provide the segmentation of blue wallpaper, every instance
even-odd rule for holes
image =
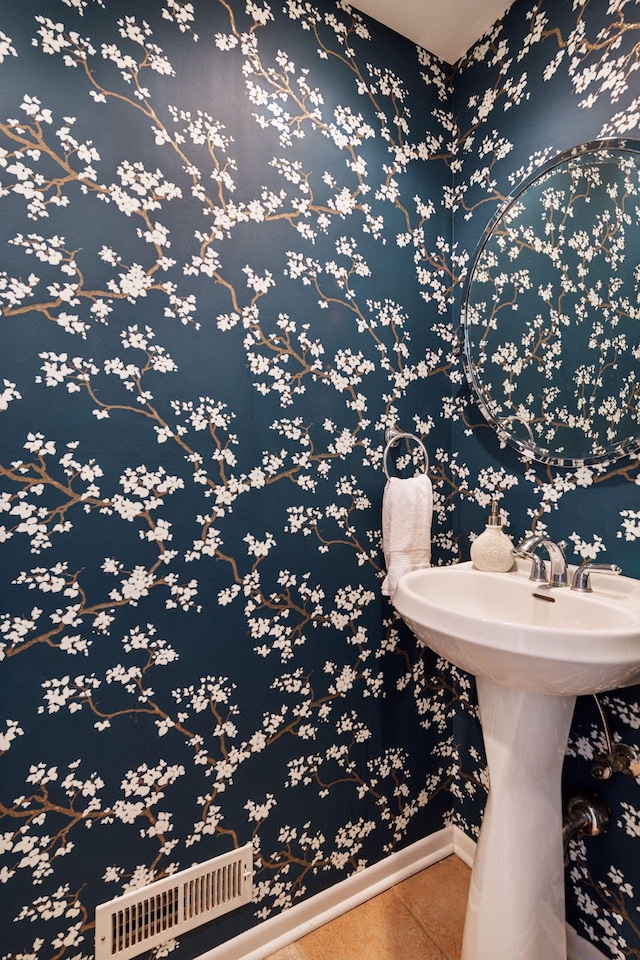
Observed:
[[[455,113],[461,170],[456,178],[455,237],[459,247],[472,254],[486,224],[504,198],[541,162],[579,143],[606,136],[639,136],[638,83],[635,65],[640,38],[639,3],[555,2],[518,2],[460,64],[455,80]],[[633,458],[570,470],[523,463],[512,450],[501,447],[461,385],[457,393],[452,448],[463,456],[473,482],[484,475],[494,489],[516,540],[530,529],[548,532],[554,540],[564,541],[572,563],[588,559],[619,563],[627,575],[640,577],[640,460]],[[640,949],[640,927],[638,923],[640,794],[635,780],[621,776],[602,784],[591,776],[593,754],[604,750],[605,742],[596,706],[591,698],[579,698],[565,767],[564,792],[567,797],[584,788],[604,795],[612,811],[608,835],[573,843],[567,877],[567,919],[586,940],[593,940],[605,957],[636,957]],[[640,749],[638,687],[602,697],[615,738]],[[455,522],[462,549],[468,533],[482,530],[482,514],[472,496],[461,496]],[[468,727],[464,718],[456,723]]]
[[[451,720],[460,703],[470,711],[468,683],[419,651],[381,596],[380,522],[384,429],[395,420],[423,434],[447,463],[451,428],[441,414],[453,366],[449,312],[451,222],[441,205],[451,181],[451,93],[443,64],[340,5],[189,3],[55,2],[4,4],[0,38],[1,302],[3,314],[3,577],[1,765],[3,955],[79,959],[93,954],[93,907],[117,894],[251,841],[255,846],[256,902],[171,945],[174,954],[188,959],[440,827],[452,817],[451,785],[473,783],[475,762],[462,772]],[[450,494],[442,477],[433,552],[442,561],[456,557]]]
[[[480,735],[470,681],[416,645],[381,596],[380,516],[384,427],[395,421],[426,438],[435,493],[433,561],[444,564],[468,556],[469,532],[480,531],[490,496],[498,495],[516,536],[535,524],[566,540],[573,557],[605,556],[639,577],[638,460],[569,472],[524,465],[481,424],[452,351],[459,291],[477,238],[502,197],[543,159],[584,139],[637,130],[634,3],[517,3],[453,76],[445,64],[341,4],[178,2],[128,4],[114,0],[25,0],[4,5],[0,33],[0,308],[2,312],[2,474],[0,800],[3,958],[91,958],[95,904],[251,840],[255,849],[257,902],[164,949],[187,960],[451,821],[476,835],[486,794]],[[612,957],[633,957],[640,949],[636,904],[638,811],[633,780],[606,785],[615,823],[606,839],[574,845],[568,900],[570,922]],[[589,783],[589,757],[602,734],[587,701],[577,711],[565,784]],[[637,690],[608,697],[615,735],[638,744]]]

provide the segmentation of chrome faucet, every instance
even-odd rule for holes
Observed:
[[[531,561],[532,565],[529,579],[535,583],[547,583],[546,567],[544,559],[538,554],[534,552],[534,546],[529,547],[527,541],[533,538],[527,538],[514,549],[514,555],[518,558]],[[521,548],[524,544],[524,549]]]
[[[533,565],[530,579],[540,582],[545,582],[548,587],[560,587],[568,585],[566,557],[561,547],[549,538],[543,535],[530,534],[521,541],[515,549],[515,555],[523,559],[530,559]],[[550,567],[548,578],[544,574],[544,563],[535,552],[537,547],[543,547],[549,555]]]

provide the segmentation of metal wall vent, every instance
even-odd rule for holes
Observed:
[[[131,891],[96,908],[95,921],[95,960],[127,960],[251,901],[253,881],[253,848],[250,844],[140,888]]]

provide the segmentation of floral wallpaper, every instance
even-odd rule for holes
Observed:
[[[380,541],[384,431],[393,421],[425,438],[434,488],[433,562],[462,560],[495,495],[516,537],[533,526],[566,541],[573,558],[605,556],[639,577],[638,459],[571,470],[525,464],[489,432],[468,394],[455,348],[461,288],[475,245],[497,205],[523,177],[556,152],[595,136],[638,133],[638,100],[634,92],[638,3],[517,3],[455,70],[340,2],[272,4],[221,0],[128,4],[114,0],[25,0],[4,5],[0,22],[0,309],[2,313],[1,589],[0,876],[3,886],[2,958],[91,958],[95,904],[250,841],[255,847],[256,901],[154,952],[189,959],[452,821],[477,836],[486,794],[486,776],[471,679],[418,648],[379,591],[384,572]],[[632,958],[640,949],[637,915],[639,805],[633,780],[620,777],[604,786],[613,820],[608,837],[573,845],[568,890],[569,920],[607,955]],[[591,702],[579,704],[567,761],[566,790],[591,783],[590,760],[603,738]],[[616,737],[637,744],[640,709],[634,688],[605,697]],[[411,471],[411,451],[402,451],[393,469]]]
[[[598,3],[594,0],[517,2],[458,66],[454,86],[458,169],[453,200],[456,247],[472,254],[486,225],[508,195],[544,161],[580,143],[611,136],[638,138],[640,130],[640,89],[635,71],[640,41],[639,4],[631,1]],[[461,384],[456,393],[452,445],[469,472],[469,493],[478,481],[493,489],[516,540],[528,529],[547,531],[554,540],[565,542],[567,557],[574,563],[587,559],[619,563],[627,575],[640,577],[640,461],[637,456],[575,468],[554,467],[523,460],[512,450],[501,446]],[[637,782],[620,774],[604,784],[590,775],[594,755],[605,750],[605,740],[595,701],[587,697],[578,700],[565,768],[564,791],[567,798],[582,788],[601,794],[610,806],[611,821],[607,836],[572,843],[567,878],[567,918],[582,937],[593,942],[606,958],[638,957],[640,946],[639,914],[640,862],[637,846],[640,833],[640,796]],[[640,706],[637,686],[601,697],[615,739],[640,749]],[[482,519],[472,497],[463,490],[454,522],[461,547],[467,534],[480,531]],[[630,287],[630,309],[638,312],[638,282]],[[637,222],[636,205],[632,200],[629,214]],[[627,376],[636,376],[632,364]],[[460,305],[460,284],[455,299]]]
[[[441,415],[454,364],[449,306],[453,281],[450,219],[442,205],[450,190],[453,158],[450,71],[433,57],[340,4],[188,2],[27,2],[3,5],[0,29],[1,304],[3,329],[2,661],[1,796],[3,957],[76,959],[92,957],[95,904],[251,841],[255,850],[255,902],[160,949],[189,959],[452,821],[452,790],[484,794],[475,758],[457,746],[451,721],[458,708],[472,712],[469,681],[419,651],[380,593],[384,429],[394,421],[427,437],[437,471],[433,553],[443,562],[459,555],[452,527],[450,423]]]

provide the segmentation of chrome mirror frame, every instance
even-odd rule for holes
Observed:
[[[498,225],[515,204],[523,202],[523,194],[543,178],[547,178],[557,168],[572,160],[587,154],[610,151],[637,154],[638,167],[640,168],[640,140],[628,138],[607,138],[586,142],[559,154],[539,167],[520,184],[501,205],[490,220],[476,248],[463,290],[461,324],[464,370],[480,411],[501,440],[512,446],[526,459],[563,467],[574,467],[606,461],[610,462],[640,451],[640,421],[636,435],[621,440],[602,450],[586,452],[584,457],[562,456],[561,452],[543,448],[535,440],[531,422],[519,413],[509,413],[503,417],[494,408],[501,405],[501,400],[494,400],[479,376],[473,357],[469,317],[472,308],[471,299],[472,287],[480,261]],[[640,364],[637,375],[640,380]]]

